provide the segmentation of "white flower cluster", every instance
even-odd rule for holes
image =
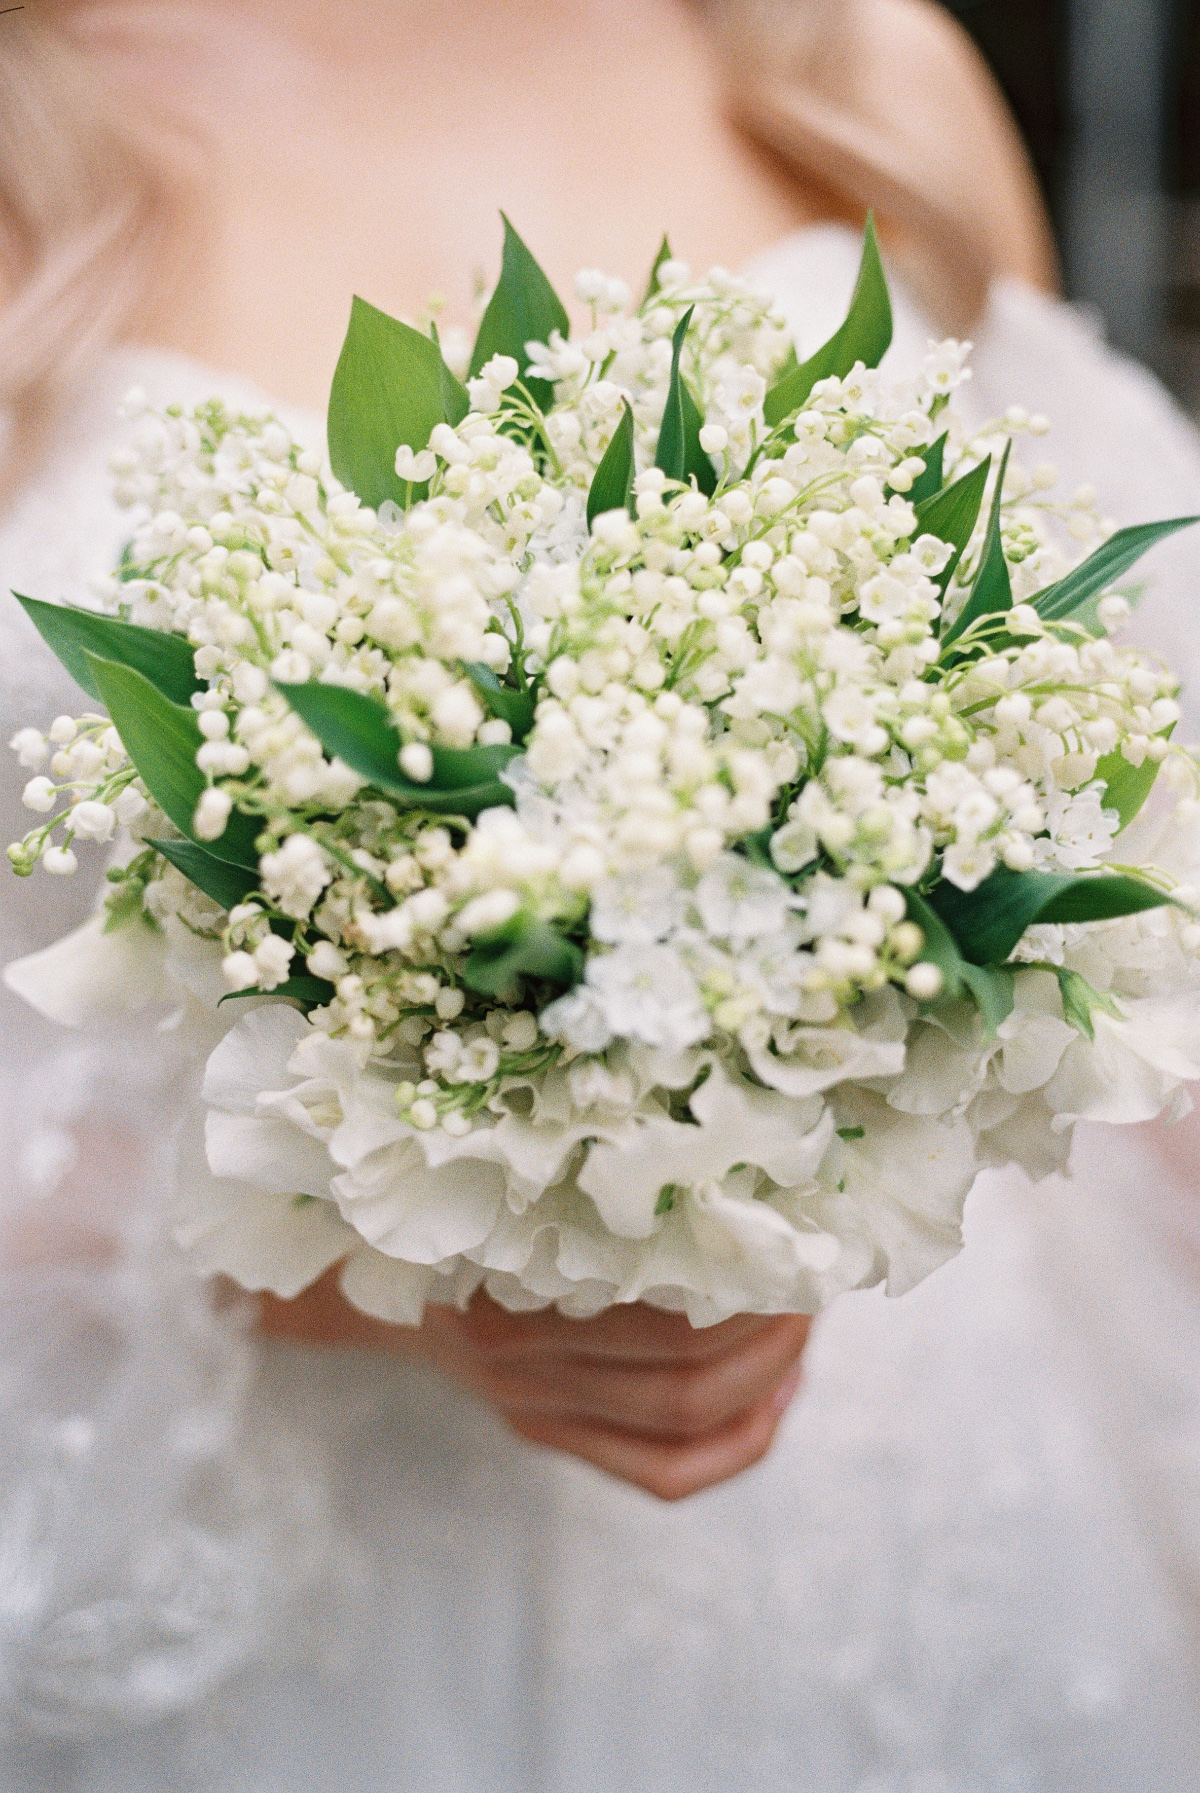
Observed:
[[[1148,656],[1108,638],[1129,616],[1125,599],[1106,596],[1084,623],[1047,621],[1031,601],[1110,534],[1089,491],[1055,503],[1053,469],[1001,461],[1006,440],[1048,427],[1017,409],[975,439],[956,424],[950,398],[969,373],[965,344],[933,345],[918,379],[892,387],[866,368],[817,382],[784,423],[767,423],[768,392],[789,363],[784,324],[767,302],[718,269],[702,282],[668,259],[639,309],[619,281],[580,275],[590,333],[493,356],[468,383],[469,413],[395,456],[398,477],[425,492],[408,509],[367,507],[270,417],[144,409],[112,471],[135,526],[120,570],[95,596],[101,614],[181,638],[194,650],[200,789],[189,833],[219,861],[239,817],[256,825],[258,870],[228,909],[205,897],[151,844],[179,837],[103,715],[18,733],[27,807],[49,818],[9,852],[17,870],[74,871],[76,842],[133,833],[134,849],[110,875],[109,933],[143,917],[137,941],[192,988],[206,957],[232,994],[281,992],[302,1007],[244,1007],[209,1066],[208,1171],[192,1166],[186,1236],[203,1263],[290,1293],[340,1258],[351,1298],[387,1318],[417,1318],[425,1298],[465,1299],[480,1282],[513,1306],[555,1301],[576,1314],[644,1296],[708,1322],[740,1308],[813,1308],[839,1289],[881,1279],[906,1288],[955,1248],[962,1199],[980,1164],[1018,1159],[1038,1175],[1059,1165],[1076,1117],[1145,1118],[1200,1072],[1200,833],[1195,758],[1175,741],[1177,680]],[[1013,959],[1005,1018],[989,1023],[913,916],[939,887],[969,897],[996,875],[1086,873],[1119,862],[1153,877],[1172,903],[1126,919],[1031,928]],[[397,742],[391,789],[325,747],[280,688],[309,682],[375,698]],[[683,321],[682,357],[706,477],[676,480],[656,464]],[[1107,797],[1112,779],[1161,767],[1178,800],[1167,830],[1137,841]],[[992,456],[974,535],[957,546],[928,526],[924,483],[960,480]],[[1013,606],[955,628],[984,565],[993,499]],[[591,484],[631,412],[629,505],[587,516]],[[446,757],[471,755],[492,798],[458,815],[438,779]]]

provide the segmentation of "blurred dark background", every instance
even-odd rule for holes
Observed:
[[[1054,217],[1069,297],[1099,313],[1112,340],[1152,365],[1193,411],[1200,412],[1200,0],[948,0],[992,64],[1026,134]]]

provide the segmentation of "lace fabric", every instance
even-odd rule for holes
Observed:
[[[1200,1557],[1200,1295],[1188,1260],[1189,1190],[1168,1188],[1140,1138],[1082,1140],[1076,1181],[1031,1190],[1014,1177],[986,1176],[969,1202],[966,1252],[901,1303],[859,1294],[836,1304],[815,1327],[804,1387],[767,1462],[735,1482],[673,1509],[510,1437],[491,1414],[411,1363],[254,1343],[238,1309],[218,1313],[163,1239],[171,1123],[191,1048],[185,1036],[78,1038],[48,1029],[5,997],[1,1066],[9,1250],[0,1314],[0,1780],[1,1793],[340,1793],[413,1787],[433,1793],[584,1793],[635,1786],[650,1793],[775,1793],[1184,1793],[1200,1757],[1196,1638]],[[1150,378],[1118,361],[1066,307],[1005,287],[981,334],[969,407],[980,422],[1017,401],[1056,419],[1047,449],[1072,485],[1090,479],[1121,523],[1195,507],[1200,444]],[[121,438],[118,397],[135,380],[157,400],[255,396],[178,358],[131,351],[112,358],[81,400],[54,459],[0,531],[1,582],[40,597],[79,596],[119,548],[122,520],[108,501],[105,459]],[[834,229],[802,233],[758,264],[808,348],[838,322],[855,273],[854,239]],[[0,612],[0,697],[6,726],[68,706],[69,691],[15,608]],[[1180,657],[1198,651],[1177,624],[1200,572],[1200,551],[1186,536],[1157,554],[1138,634]],[[4,893],[4,956],[53,939],[91,900],[84,885],[40,877]],[[925,351],[923,320],[901,302],[895,358],[903,366]],[[20,831],[19,773],[4,767],[6,822]]]

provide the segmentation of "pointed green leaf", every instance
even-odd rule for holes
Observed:
[[[930,904],[948,928],[964,958],[978,966],[1002,965],[1029,927],[1042,923],[1077,923],[1111,919],[1159,907],[1170,900],[1164,892],[1144,880],[1117,873],[1061,874],[1037,872],[1016,873],[1001,866],[974,891],[964,892],[944,880],[930,896]]]
[[[492,715],[509,723],[514,743],[522,743],[532,727],[536,706],[536,698],[533,689],[517,690],[503,684],[492,668],[483,663],[464,663],[463,669]]]
[[[937,582],[944,596],[974,532],[981,508],[992,463],[989,456],[983,462],[932,498],[917,506],[918,533],[932,535],[951,546],[953,553]]]
[[[659,290],[659,273],[664,263],[672,259],[672,253],[667,235],[665,233],[653,264],[642,301],[642,308],[649,304]]]
[[[326,981],[309,975],[299,975],[288,979],[267,992],[256,987],[227,993],[219,999],[218,1006],[228,1001],[267,996],[289,1000],[298,1003],[306,1009],[318,1006],[327,1006],[336,994],[335,987]]]
[[[1007,613],[1012,607],[1013,598],[1010,575],[1004,553],[1001,530],[1004,482],[1011,450],[1011,439],[1006,446],[997,476],[988,528],[975,581],[960,614],[943,636],[947,646],[964,633],[971,625],[984,616]]]
[[[100,696],[131,759],[151,796],[182,834],[195,841],[193,815],[207,781],[196,765],[196,753],[204,741],[195,710],[172,703],[137,670],[88,654],[88,665]],[[253,819],[234,810],[219,841],[202,843],[214,857],[257,871],[258,857],[254,843],[261,826]]]
[[[683,344],[693,315],[694,306],[684,315],[674,333],[672,367],[655,465],[671,479],[687,483],[692,477],[701,491],[710,496],[716,490],[717,474],[710,459],[700,446],[699,435],[703,420],[680,368]]]
[[[395,472],[396,451],[403,444],[420,453],[438,423],[458,423],[470,408],[467,393],[446,367],[437,342],[355,296],[348,330],[334,375],[328,409],[327,432],[330,461],[337,478],[373,509],[389,499],[403,507],[427,489],[401,480]]]
[[[499,773],[519,752],[515,745],[499,744],[488,746],[476,746],[466,749],[454,749],[436,746],[432,747],[434,770],[430,784],[435,790],[451,792],[473,789],[496,780]],[[511,792],[503,801],[512,802]]]
[[[948,436],[948,432],[936,440],[925,453],[925,472],[918,476],[909,492],[903,496],[915,507],[921,506],[941,491],[944,474],[944,454]]]
[[[1200,521],[1200,517],[1194,516],[1136,526],[1118,531],[1078,567],[1062,579],[1034,596],[1030,602],[1046,621],[1059,621],[1071,618],[1089,600],[1102,593],[1133,567],[1148,550],[1171,535]]]
[[[300,684],[280,684],[276,686],[325,748],[398,803],[439,813],[474,816],[487,807],[516,806],[513,793],[496,775],[519,750],[513,746],[475,747],[464,751],[433,747],[434,773],[428,784],[409,780],[399,768],[399,754],[404,742],[383,705],[372,697],[342,687],[311,681]]]
[[[242,867],[221,860],[206,848],[188,840],[151,840],[147,844],[169,861],[196,887],[227,911],[242,903],[259,884],[258,875]]]
[[[557,329],[565,340],[569,334],[569,316],[546,276],[506,216],[502,213],[505,234],[501,275],[480,324],[469,368],[473,378],[496,353],[510,356],[517,361],[522,377],[530,364],[526,343],[548,343],[551,333]],[[545,411],[553,401],[553,387],[545,381],[527,381],[532,398]]]
[[[174,703],[187,704],[193,693],[204,688],[194,669],[194,648],[184,637],[135,625],[93,613],[30,599],[13,593],[45,641],[75,681],[93,698],[102,700],[88,664],[88,654],[134,668]]]
[[[1095,776],[1105,787],[1101,795],[1101,807],[1117,810],[1120,820],[1118,834],[1131,823],[1148,799],[1161,768],[1159,763],[1147,758],[1140,767],[1135,767],[1126,760],[1118,748],[1098,760]],[[1164,733],[1164,738],[1169,738],[1174,728],[1173,724]]]
[[[440,358],[438,368],[438,376],[441,393],[444,420],[455,428],[468,413],[470,406],[469,395],[465,387],[454,374],[444,360]]]
[[[466,962],[462,978],[468,987],[480,993],[500,998],[517,995],[524,979],[529,978],[569,988],[579,981],[583,968],[583,952],[557,932],[549,922],[522,911],[488,938],[478,942]]]
[[[596,516],[625,507],[633,515],[633,484],[635,472],[634,439],[634,418],[632,409],[626,399],[622,417],[592,480],[587,503],[587,519],[589,530]]]
[[[879,366],[891,343],[893,332],[892,307],[872,216],[868,217],[861,264],[847,319],[831,339],[804,364],[784,374],[769,390],[763,407],[767,426],[773,429],[802,407],[817,383],[829,377],[845,378],[860,361],[870,370]]]
[[[994,1038],[999,1028],[1012,1012],[1015,1005],[1015,975],[1010,969],[998,966],[980,967],[964,960],[961,971],[963,983],[970,992],[980,1012],[986,1038]]]

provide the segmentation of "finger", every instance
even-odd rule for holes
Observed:
[[[479,1366],[476,1388],[505,1412],[550,1415],[609,1424],[626,1431],[677,1440],[701,1437],[769,1398],[796,1363],[807,1339],[808,1321],[799,1317],[779,1320],[715,1360],[660,1366],[635,1365],[549,1353]]]
[[[334,1267],[294,1298],[285,1299],[266,1291],[258,1296],[257,1328],[267,1335],[300,1343],[383,1351],[398,1355],[424,1354],[422,1328],[388,1324],[360,1311],[345,1299],[338,1281],[340,1267]]]
[[[552,1309],[523,1314],[509,1313],[486,1296],[478,1296],[460,1323],[478,1350],[496,1357],[517,1356],[551,1347],[557,1351],[585,1357],[635,1363],[674,1362],[684,1359],[699,1361],[719,1356],[773,1323],[769,1317],[740,1314],[711,1327],[694,1328],[684,1315],[668,1313],[639,1303],[611,1307],[591,1320],[571,1319]]]
[[[782,1416],[777,1401],[768,1401],[700,1440],[680,1443],[640,1437],[614,1428],[532,1416],[508,1417],[511,1428],[530,1442],[568,1453],[665,1501],[677,1501],[729,1479],[761,1460],[770,1448]]]

